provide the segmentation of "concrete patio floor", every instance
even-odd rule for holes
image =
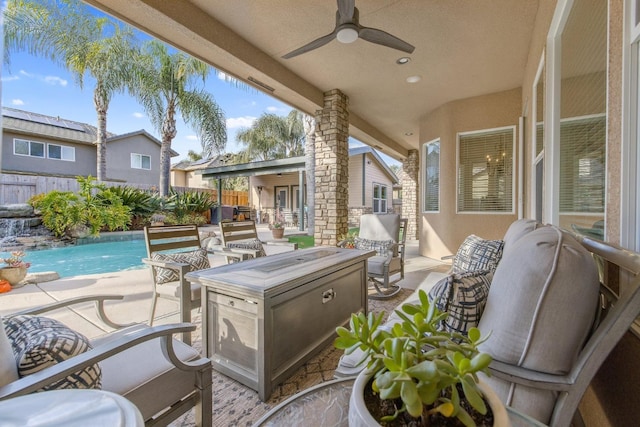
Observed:
[[[28,284],[4,294],[0,294],[0,316],[59,301],[80,296],[103,294],[124,296],[123,300],[106,302],[106,311],[110,318],[118,323],[147,322],[151,300],[151,275],[147,268],[99,274],[74,276],[35,284]],[[90,338],[109,333],[111,329],[103,325],[97,317],[92,303],[84,303],[70,308],[56,310],[47,314]],[[448,264],[418,255],[418,241],[408,241],[405,259],[405,279],[398,283],[404,288],[415,289],[425,278],[427,271],[435,269],[440,270],[448,268]],[[159,299],[155,324],[178,323],[177,303]],[[271,234],[266,225],[258,225],[259,236],[263,240],[272,240]],[[226,264],[223,256],[209,256],[212,267]],[[269,254],[288,249],[282,247],[267,247],[265,251]],[[218,232],[218,226],[205,226],[201,230]],[[299,229],[287,228],[286,235],[299,234]]]

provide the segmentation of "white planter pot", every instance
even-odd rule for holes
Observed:
[[[370,373],[366,371],[362,371],[357,377],[354,383],[349,405],[349,427],[363,427],[380,426],[380,424],[372,417],[367,408],[364,401],[364,389],[371,377]],[[511,427],[509,417],[503,403],[491,388],[481,381],[480,386],[485,398],[492,410],[494,417],[494,427]]]

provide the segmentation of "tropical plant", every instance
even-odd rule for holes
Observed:
[[[302,113],[297,110],[293,110],[285,117],[267,113],[259,117],[250,128],[241,130],[237,135],[237,139],[244,144],[246,148],[240,154],[242,161],[246,162],[258,160],[274,160],[304,155],[304,147],[305,133]]]
[[[142,56],[135,62],[135,82],[132,93],[142,105],[156,130],[161,136],[160,171],[159,191],[161,196],[168,196],[170,188],[170,174],[171,144],[177,133],[176,124],[178,111],[180,112],[183,120],[197,132],[202,146],[203,157],[208,158],[224,149],[226,145],[226,124],[223,110],[217,105],[212,95],[197,86],[198,78],[204,83],[211,69],[208,65],[197,59],[180,52],[171,52],[165,44],[155,40],[145,43]]]
[[[403,322],[394,324],[390,332],[380,329],[384,313],[376,314],[370,312],[367,317],[363,313],[353,314],[350,321],[350,330],[343,327],[337,327],[338,336],[333,345],[349,354],[359,348],[364,351],[363,363],[367,360],[367,368],[373,375],[372,390],[382,400],[398,401],[393,414],[383,417],[381,421],[390,421],[405,413],[424,422],[433,414],[458,418],[466,427],[475,425],[471,416],[461,404],[461,393],[474,410],[485,415],[487,408],[478,385],[478,372],[488,373],[488,367],[492,359],[490,355],[478,351],[477,346],[485,340],[477,328],[471,328],[467,335],[442,331],[437,327],[448,314],[439,311],[434,303],[430,302],[426,293],[420,289],[418,304],[406,303],[396,313]]]
[[[45,194],[38,195],[30,199],[30,204],[39,211],[44,225],[59,237],[67,235],[76,227],[86,227],[91,236],[98,236],[101,229],[112,231],[119,229],[126,230],[130,222],[130,208],[122,204],[122,200],[110,189],[101,184],[96,183],[94,178],[90,176],[86,178],[77,177],[80,188],[79,193],[65,192],[55,190]]]
[[[133,30],[127,26],[121,26],[113,20],[93,14],[84,3],[76,0],[8,0],[4,13],[5,63],[10,64],[10,52],[25,50],[32,54],[41,55],[63,66],[73,74],[78,85],[83,88],[86,73],[94,79],[93,99],[97,117],[97,180],[102,181],[107,179],[106,147],[107,131],[107,114],[110,101],[114,94],[124,92],[126,88],[131,88],[131,65],[135,61],[136,51]]]
[[[206,192],[191,191],[182,193],[179,193],[172,189],[169,199],[172,208],[167,210],[170,214],[165,222],[171,224],[177,223],[181,224],[194,223],[201,224],[206,221],[205,216],[216,203],[212,198],[210,193]]]

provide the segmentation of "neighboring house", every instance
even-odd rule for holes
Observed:
[[[212,167],[223,166],[233,159],[233,154],[225,154],[217,156],[213,159],[206,159],[194,161],[183,160],[171,166],[170,182],[171,186],[178,187],[201,188],[213,189],[211,180],[205,179],[198,171]]]
[[[97,152],[96,141],[97,129],[91,125],[74,121],[10,108],[2,107],[2,159],[1,169],[4,174],[16,174],[73,178],[77,176],[97,176]],[[107,174],[109,181],[148,186],[157,186],[160,178],[160,150],[161,142],[143,129],[129,133],[120,135],[108,133],[107,144]],[[172,150],[172,157],[179,154]]]
[[[232,165],[226,165],[216,159],[210,162],[195,162],[188,165],[182,164],[175,165],[172,169],[172,174],[177,176],[187,170],[191,174],[207,179],[222,179],[243,176],[249,176],[249,204],[257,219],[264,222],[272,220],[275,209],[296,214],[301,211],[299,190],[302,183],[304,187],[305,156],[292,158]],[[367,146],[349,149],[349,222],[353,225],[357,224],[362,213],[386,213],[393,210],[392,201],[392,190],[399,182],[397,177],[375,150]],[[304,196],[306,206],[306,190]]]

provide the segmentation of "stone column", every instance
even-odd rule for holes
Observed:
[[[418,150],[409,150],[408,157],[403,161],[402,192],[402,217],[408,219],[407,230],[407,239],[418,239],[420,210],[419,207],[419,154]]]
[[[349,124],[348,97],[338,90],[334,89],[324,94],[324,109],[316,111],[315,166],[315,223],[314,234],[316,246],[324,245],[335,246],[339,237],[345,235],[348,231],[348,165],[349,157],[348,148]]]

